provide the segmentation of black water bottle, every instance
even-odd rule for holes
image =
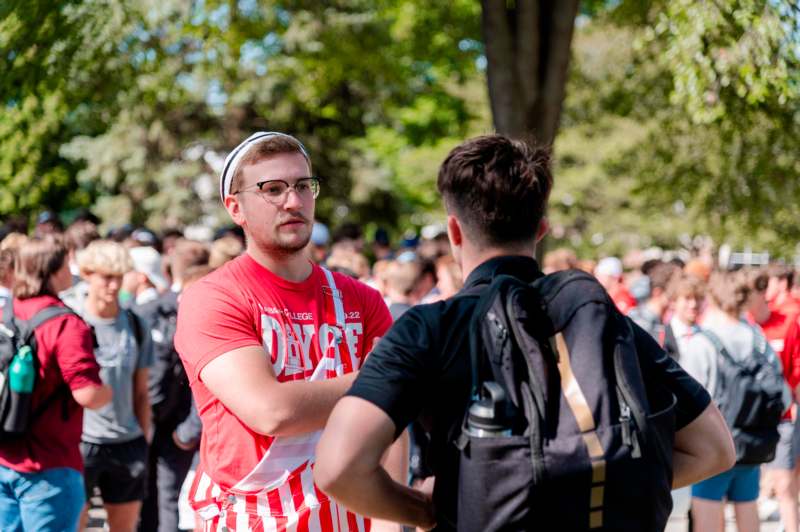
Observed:
[[[507,401],[505,392],[499,384],[493,381],[483,382],[480,398],[471,404],[468,412],[466,432],[473,437],[483,438],[509,436],[512,434],[511,421],[507,411]]]

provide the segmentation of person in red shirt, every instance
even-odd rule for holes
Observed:
[[[768,301],[769,287],[774,278],[771,269],[766,271],[755,271],[750,274],[750,286],[751,290],[748,305],[747,319],[761,327],[766,338],[775,352],[780,358],[785,379],[790,389],[794,390],[800,382],[800,359],[794,349],[790,352],[785,349],[789,331],[798,321],[798,314],[790,314],[785,311],[791,308],[785,304],[779,305],[771,305]],[[797,500],[800,493],[798,482],[798,473],[800,469],[800,447],[797,440],[799,434],[792,416],[793,408],[788,408],[779,427],[780,438],[774,460],[765,466],[778,501],[783,527],[786,532],[798,532],[798,511]]]
[[[766,289],[766,298],[769,303],[771,309],[779,310],[788,315],[795,314],[800,314],[800,303],[792,293],[794,276],[794,270],[790,267],[776,264],[771,266],[767,269],[768,281]]]
[[[94,357],[92,335],[89,328],[77,315],[69,314],[48,320],[35,330],[39,373],[32,397],[32,412],[46,401],[52,401],[33,422],[25,438],[0,442],[0,530],[64,531],[77,529],[78,518],[84,503],[83,463],[79,449],[82,427],[83,408],[99,409],[111,400],[112,391],[100,381],[99,367]],[[63,306],[56,294],[72,285],[72,279],[67,258],[67,248],[57,236],[31,239],[20,248],[15,271],[13,311],[17,319],[28,320],[46,307]],[[50,399],[55,394],[62,394],[61,398]]]
[[[376,339],[388,329],[392,319],[378,292],[355,280],[314,265],[303,251],[310,237],[320,180],[312,175],[309,155],[297,139],[281,133],[256,133],[228,154],[221,177],[220,196],[233,221],[245,230],[247,252],[198,281],[180,296],[175,346],[184,364],[203,426],[199,464],[189,497],[201,530],[320,530],[324,532],[369,529],[369,521],[334,502],[313,483],[316,442],[334,404],[346,392]],[[390,456],[396,478],[407,476],[407,439]]]
[[[600,260],[594,271],[594,275],[607,291],[612,300],[620,311],[627,315],[630,310],[637,306],[637,302],[625,285],[623,277],[623,266],[621,261],[615,257],[607,257]]]

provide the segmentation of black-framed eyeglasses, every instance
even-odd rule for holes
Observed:
[[[270,202],[279,204],[285,202],[289,190],[292,189],[303,199],[314,199],[318,197],[320,190],[320,178],[315,176],[298,178],[293,184],[281,179],[272,179],[260,181],[248,187],[243,188],[233,194],[249,191],[257,192],[260,196]]]

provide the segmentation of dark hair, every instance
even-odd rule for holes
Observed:
[[[782,281],[784,280],[787,281],[787,287],[792,289],[794,278],[794,271],[791,267],[781,264],[771,264],[766,270],[767,275],[771,278],[776,278]]]
[[[44,237],[34,237],[20,247],[15,265],[15,277],[13,291],[14,296],[20,299],[25,299],[43,295],[58,296],[50,284],[50,277],[63,267],[68,254],[68,249],[62,237],[55,235],[48,235]]]
[[[443,197],[446,208],[458,218],[470,238],[483,245],[509,244],[529,241],[533,239],[544,214],[553,182],[550,166],[550,152],[548,148],[532,147],[525,143],[502,135],[489,135],[468,140],[452,150],[443,163],[438,174],[437,188]]]

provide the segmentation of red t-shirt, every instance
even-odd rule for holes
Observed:
[[[341,305],[339,315],[345,323],[338,345],[333,339],[338,335],[336,300],[323,270],[314,264],[310,278],[298,283],[290,282],[272,273],[246,253],[193,284],[181,297],[175,344],[187,371],[203,426],[200,451],[200,464],[190,498],[196,510],[203,516],[203,505],[224,491],[235,494],[259,494],[259,498],[247,501],[253,510],[264,505],[272,516],[297,515],[318,504],[324,506],[328,500],[313,484],[311,469],[318,432],[294,438],[275,438],[254,432],[229,411],[206,387],[200,379],[200,373],[207,363],[226,352],[248,346],[262,346],[270,359],[279,382],[302,379],[321,380],[357,370],[372,347],[374,339],[383,335],[391,324],[391,317],[378,291],[344,275],[332,274]],[[246,511],[244,498],[241,511]]]
[[[788,314],[778,309],[772,309],[769,317],[765,322],[758,324],[762,330],[767,340],[774,351],[781,361],[785,380],[793,390],[800,380],[795,380],[794,374],[800,375],[800,360],[786,351],[785,346],[789,330],[797,320],[797,314]],[[787,420],[791,420],[791,408],[784,414],[783,419]],[[751,323],[755,323],[752,316],[748,313],[747,318]]]
[[[609,291],[609,295],[617,307],[620,312],[627,315],[630,310],[637,306],[637,300],[633,297],[625,286],[620,284],[615,288]]]
[[[773,311],[778,311],[788,315],[796,314],[800,314],[800,301],[799,301],[790,295],[786,295],[783,299],[782,297],[780,304],[775,300],[769,301],[769,308]]]
[[[793,392],[800,383],[800,318],[794,316],[789,325],[785,338],[783,351],[781,355],[781,359],[784,367],[784,375],[789,385]]]
[[[101,386],[99,367],[94,356],[92,334],[87,324],[78,316],[69,315],[55,318],[41,325],[35,332],[38,359],[40,363],[38,379],[32,397],[32,410],[36,409],[39,404],[66,383],[70,390],[75,390],[88,386]],[[69,467],[83,472],[83,462],[79,449],[84,409],[66,391],[60,391],[62,398],[57,399],[34,421],[29,434],[25,439],[0,444],[0,465],[25,473],[36,472],[59,467]],[[14,298],[13,304],[16,318],[27,320],[40,310],[53,305],[64,306],[60,300],[49,295],[21,300]]]

